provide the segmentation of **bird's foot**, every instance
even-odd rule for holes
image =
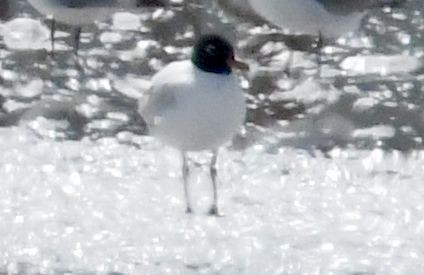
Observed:
[[[192,208],[191,207],[187,207],[185,213],[188,214],[192,214],[193,212]]]
[[[85,62],[84,61],[80,59],[78,55],[74,55],[75,61],[75,68],[79,71],[83,71],[84,69]]]
[[[223,217],[224,215],[219,212],[217,206],[215,205],[213,206],[212,206],[208,212],[208,215],[218,217]]]
[[[292,74],[291,68],[286,67],[283,71],[283,73],[286,78],[290,78]]]
[[[47,55],[51,57],[49,58],[55,59],[55,51],[53,50],[50,51],[49,52],[48,50]]]

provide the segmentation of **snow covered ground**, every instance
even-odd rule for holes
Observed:
[[[162,147],[150,138],[136,138],[141,149],[119,144],[113,139],[55,142],[38,139],[28,130],[17,127],[0,131],[0,175],[2,187],[0,193],[0,248],[2,274],[224,274],[421,274],[424,270],[424,222],[422,218],[424,189],[423,183],[424,152],[414,152],[407,157],[398,152],[386,153],[378,149],[367,151],[333,149],[330,159],[322,156],[312,157],[303,150],[284,148],[277,153],[268,153],[266,147],[258,145],[243,151],[224,150],[220,156],[220,202],[224,217],[217,218],[205,215],[210,196],[210,183],[202,166],[195,165],[192,181],[196,207],[194,216],[185,214],[177,153]],[[205,155],[194,155],[195,162],[202,165],[206,160]]]

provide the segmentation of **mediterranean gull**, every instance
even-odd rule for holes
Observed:
[[[186,154],[190,151],[198,151],[209,150],[213,152],[210,165],[210,174],[213,190],[213,202],[208,214],[218,215],[217,170],[216,166],[218,153],[218,148],[231,139],[240,129],[245,120],[246,108],[245,99],[237,77],[233,74],[233,69],[248,70],[248,65],[235,59],[233,46],[227,40],[217,35],[205,35],[200,37],[193,49],[191,60],[176,61],[167,65],[152,78],[152,86],[147,97],[140,100],[140,112],[145,121],[151,134],[163,143],[181,151],[182,157],[182,173],[187,214],[192,212],[188,187],[189,168]]]

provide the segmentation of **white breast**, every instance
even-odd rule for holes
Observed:
[[[274,24],[282,28],[290,30],[297,33],[313,35],[318,35],[320,32],[324,37],[335,38],[357,30],[364,15],[364,12],[354,12],[348,15],[338,15],[332,14],[325,10],[322,5],[315,0],[248,0],[255,11],[269,21]]]
[[[155,75],[152,81],[152,94],[142,108],[142,114],[150,126],[151,133],[166,144],[182,150],[191,151],[215,149],[231,139],[239,130],[245,118],[246,109],[244,96],[236,78],[233,74],[229,75],[223,75],[204,72],[198,69],[189,61],[173,62]]]

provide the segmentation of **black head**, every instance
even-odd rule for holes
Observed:
[[[232,71],[232,67],[237,67],[241,69],[248,68],[246,64],[236,61],[234,57],[234,50],[231,44],[226,40],[220,36],[216,35],[205,35],[199,39],[194,47],[191,59],[195,66],[204,71],[219,74],[230,74]]]

